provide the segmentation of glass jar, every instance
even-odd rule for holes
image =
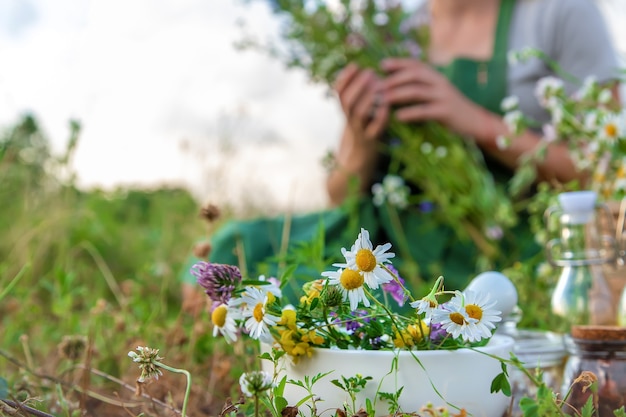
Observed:
[[[526,373],[534,374],[538,371],[542,373],[543,382],[554,391],[558,392],[561,386],[563,373],[567,352],[565,347],[563,335],[549,331],[529,329],[520,329],[516,326],[522,318],[522,310],[516,305],[512,312],[502,320],[501,324],[498,328],[497,333],[508,335],[515,340],[512,352],[523,364],[524,370],[509,365],[509,381],[511,385],[512,403],[510,413],[506,416],[515,417],[522,417],[523,413],[519,407],[520,400],[524,397],[534,398],[538,389],[534,382]]]
[[[549,262],[560,269],[558,281],[551,298],[552,312],[563,319],[564,328],[558,329],[567,332],[571,325],[598,324],[614,324],[616,319],[611,293],[603,273],[602,266],[606,264],[614,264],[617,251],[614,238],[599,225],[606,215],[604,206],[597,204],[595,191],[579,191],[559,194],[559,206],[549,208],[546,212],[546,224],[551,234],[556,233],[556,237],[546,243],[546,255]]]
[[[514,329],[510,327],[502,332],[509,335],[516,340],[512,351],[523,364],[525,369],[532,374],[540,370],[545,385],[557,393],[561,386],[565,361],[567,354],[562,335],[557,333],[547,331],[526,329]],[[509,374],[511,386],[512,400],[511,417],[521,417],[523,414],[519,406],[520,399],[524,397],[534,398],[537,391],[537,385],[520,369],[509,366]]]
[[[613,411],[626,405],[626,328],[614,326],[573,326],[571,332],[571,338],[567,338],[566,345],[570,355],[566,363],[561,391],[565,393],[572,389],[566,402],[579,412],[593,394],[592,390],[584,388],[590,380],[597,379],[597,398],[593,400],[597,405],[599,417],[614,417]],[[566,406],[562,409],[567,412],[570,407]]]

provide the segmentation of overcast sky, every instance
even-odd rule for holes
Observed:
[[[0,125],[5,126],[15,122],[24,111],[33,111],[58,152],[64,148],[68,135],[68,121],[73,117],[81,122],[83,129],[74,163],[82,185],[153,184],[164,181],[189,185],[200,199],[247,200],[296,209],[322,206],[325,202],[320,157],[337,143],[341,122],[336,100],[327,98],[323,87],[308,84],[303,74],[286,71],[281,64],[257,53],[237,51],[232,45],[243,33],[237,22],[243,18],[255,33],[270,32],[276,23],[259,0],[246,7],[240,0],[0,0]],[[602,0],[621,52],[626,51],[624,0]],[[226,159],[218,149],[228,149],[229,143],[234,149]],[[242,186],[241,176],[248,177]]]

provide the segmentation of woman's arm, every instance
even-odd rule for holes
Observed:
[[[476,141],[477,145],[487,153],[513,170],[518,167],[518,162],[523,155],[532,151],[542,139],[539,135],[527,130],[513,140],[511,145],[503,149],[497,146],[498,136],[511,136],[508,128],[502,117],[486,110],[468,99],[460,92],[441,74],[427,64],[413,59],[390,59],[383,62],[383,67],[389,75],[385,82],[385,101],[392,106],[399,106],[395,116],[402,122],[419,122],[429,120],[437,120],[457,133]],[[538,179],[544,181],[558,181],[564,183],[575,179],[584,180],[577,172],[565,144],[556,144],[549,147],[546,159],[538,167]],[[613,91],[617,98],[617,87]]]
[[[330,173],[327,179],[327,190],[331,203],[335,205],[340,204],[348,194],[350,179],[354,177],[358,180],[362,191],[366,191],[371,181],[379,156],[379,142],[388,120],[389,114],[389,107],[382,101],[381,86],[381,80],[372,70],[360,68],[352,64],[344,69],[337,79],[335,86],[346,121],[336,159],[336,166]]]

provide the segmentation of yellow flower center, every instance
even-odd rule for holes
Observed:
[[[262,322],[264,317],[263,304],[264,303],[258,303],[255,307],[253,311],[253,316],[257,322]]]
[[[367,249],[360,249],[357,253],[355,259],[357,267],[362,271],[369,272],[373,271],[376,266],[376,259],[374,255],[371,250]]]
[[[224,305],[220,305],[212,312],[211,317],[212,322],[215,326],[222,327],[225,325],[227,314],[227,307]]]
[[[607,136],[611,137],[615,137],[617,134],[617,126],[613,123],[609,123],[605,125],[605,132]]]
[[[364,279],[362,275],[358,272],[351,269],[345,269],[341,274],[340,281],[341,285],[347,290],[352,290],[360,287],[364,284]]]
[[[475,319],[479,321],[481,320],[483,313],[483,312],[482,308],[477,305],[473,304],[469,304],[465,306],[465,309],[467,313],[470,318]]]
[[[456,312],[452,312],[449,317],[451,321],[458,325],[464,325],[466,322],[464,316],[460,313]]]

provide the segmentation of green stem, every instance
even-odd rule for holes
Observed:
[[[157,361],[154,361],[153,364],[173,373],[180,373],[185,375],[187,380],[187,384],[181,413],[182,417],[186,417],[186,411],[190,393],[191,389],[191,374],[187,370],[183,369],[174,368]]]
[[[6,296],[19,281],[22,277],[30,265],[30,264],[26,263],[15,276],[5,287],[0,293],[0,301]]]
[[[255,417],[258,417],[259,415],[259,397],[260,396],[256,395],[254,397],[254,413]]]

